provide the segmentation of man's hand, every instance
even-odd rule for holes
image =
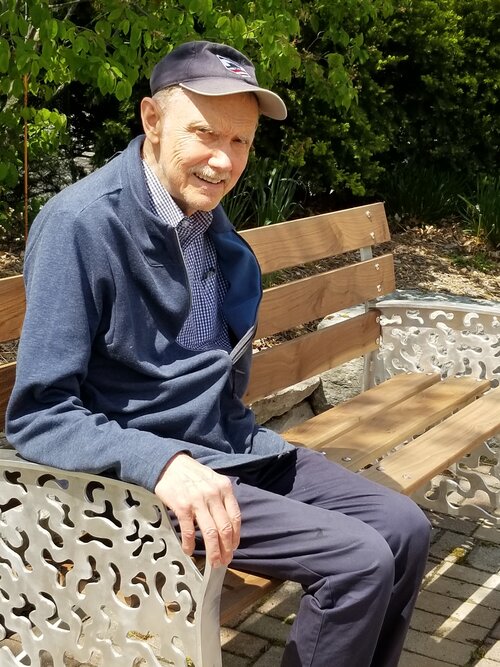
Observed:
[[[226,477],[201,464],[186,454],[181,453],[172,458],[165,468],[156,485],[155,492],[165,505],[174,512],[178,519],[181,532],[183,551],[190,556],[194,552],[196,523],[201,531],[204,540],[207,558],[213,567],[229,564],[232,559],[234,549],[238,546],[240,537],[241,515],[237,501],[233,493],[231,481]]]

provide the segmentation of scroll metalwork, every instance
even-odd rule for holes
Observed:
[[[52,469],[24,462],[12,450],[0,450],[0,662],[3,667],[48,664],[60,667],[77,662],[119,667],[160,666],[187,667],[220,667],[218,608],[221,575],[217,573],[215,585],[208,572],[204,576],[183,552],[165,509],[154,495],[140,488],[107,478]],[[216,640],[203,645],[203,638],[215,635]]]
[[[379,352],[371,356],[369,370],[370,385],[376,384],[400,372],[440,372],[443,377],[468,375],[482,379],[489,379],[494,387],[500,383],[500,304],[483,304],[472,301],[440,300],[422,299],[380,301],[375,306],[380,312],[382,335]],[[483,444],[481,448],[444,472],[427,487],[413,496],[421,506],[454,515],[486,518],[500,526],[500,489],[499,438],[493,438]]]

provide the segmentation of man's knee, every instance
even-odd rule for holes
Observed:
[[[402,542],[408,544],[412,549],[420,551],[428,549],[430,538],[431,525],[427,517],[414,501],[405,496],[401,496],[398,500],[398,506],[397,510],[398,514],[395,525],[399,531]]]

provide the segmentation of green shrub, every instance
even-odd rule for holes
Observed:
[[[458,205],[459,193],[463,193],[466,181],[461,175],[441,169],[433,165],[427,165],[412,161],[400,165],[387,175],[381,184],[379,193],[381,198],[385,201],[388,214],[393,218],[406,224],[419,223],[438,223],[444,220],[457,217],[459,213]]]
[[[470,197],[460,196],[464,205],[462,209],[462,217],[468,229],[478,236],[486,238],[495,246],[500,246],[500,176],[493,177],[484,175],[477,177],[476,190]]]
[[[269,158],[256,158],[252,156],[246,171],[235,188],[224,198],[223,205],[228,216],[237,229],[241,229],[269,225],[289,219],[298,206],[295,200],[295,193],[299,184],[296,170],[284,161],[279,161],[273,164]]]

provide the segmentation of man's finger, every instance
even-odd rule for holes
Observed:
[[[241,512],[237,501],[231,490],[231,493],[225,496],[224,501],[226,510],[232,525],[232,548],[233,550],[237,548],[240,542],[241,520]]]
[[[177,515],[178,522],[181,533],[181,543],[183,551],[188,555],[192,555],[195,547],[195,538],[196,532],[193,517],[187,513],[182,515]]]

